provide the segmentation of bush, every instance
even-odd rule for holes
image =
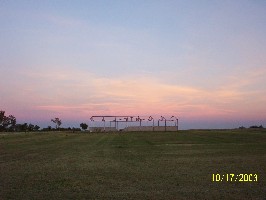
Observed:
[[[254,126],[250,126],[250,128],[265,128],[261,125],[259,126],[255,125],[252,125]]]

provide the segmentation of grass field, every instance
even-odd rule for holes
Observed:
[[[110,134],[98,133],[38,133],[0,134],[0,199],[266,199],[266,130],[245,130],[228,130],[221,131],[210,130],[180,131],[176,133],[171,132],[151,133],[114,133]],[[258,174],[258,181],[248,182],[230,181],[212,182],[212,173],[227,174]]]

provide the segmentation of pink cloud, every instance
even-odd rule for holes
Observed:
[[[67,68],[65,70],[54,66],[53,73],[48,73],[44,71],[36,71],[32,70],[23,72],[28,79],[22,84],[19,82],[14,82],[14,86],[19,89],[15,91],[11,91],[6,88],[0,89],[8,95],[1,98],[1,102],[5,109],[21,118],[35,118],[42,119],[58,116],[67,119],[86,119],[93,115],[122,115],[126,114],[135,115],[164,115],[195,118],[215,118],[219,119],[235,118],[243,116],[247,118],[266,118],[266,110],[264,104],[266,100],[266,95],[259,92],[261,91],[247,91],[243,90],[243,86],[249,83],[247,79],[245,83],[238,83],[238,79],[231,79],[232,82],[222,86],[214,90],[188,86],[167,84],[159,79],[139,76],[140,77],[129,76],[117,79],[99,77],[97,75]]]

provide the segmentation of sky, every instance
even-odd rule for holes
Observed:
[[[1,0],[0,5],[0,110],[5,110],[7,115],[12,114],[16,117],[18,123],[29,122],[45,127],[52,124],[51,119],[57,117],[61,118],[63,127],[74,126],[78,127],[81,122],[88,122],[91,115],[127,115],[164,117],[177,116],[180,129],[209,128],[236,128],[240,126],[266,125],[266,1],[262,0],[144,0],[77,0],[73,1],[65,0],[50,1],[28,0],[15,1]]]

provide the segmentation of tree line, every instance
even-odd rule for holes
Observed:
[[[11,115],[7,116],[5,115],[5,111],[1,110],[0,111],[0,132],[21,132],[44,131],[73,131],[73,132],[77,131],[86,130],[88,127],[89,126],[85,123],[81,123],[80,126],[82,128],[78,128],[72,127],[73,128],[67,127],[69,128],[64,128],[60,127],[62,123],[62,121],[58,118],[51,119],[51,123],[52,121],[55,125],[55,128],[52,128],[52,126],[48,126],[47,128],[40,129],[40,126],[29,123],[30,124],[26,123],[18,124],[17,125],[15,116]]]

